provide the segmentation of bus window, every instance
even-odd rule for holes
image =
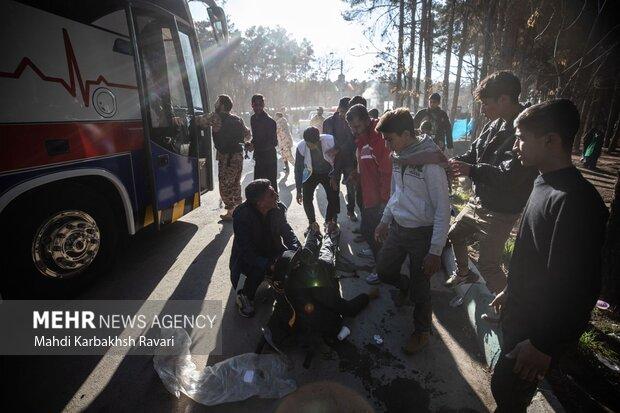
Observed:
[[[202,114],[204,111],[200,90],[196,64],[195,65],[194,55],[192,51],[191,43],[188,35],[187,35],[181,31],[179,32],[181,47],[186,67],[190,88],[194,109],[198,114]]]
[[[190,142],[188,105],[183,84],[183,78],[178,55],[173,36],[172,23],[163,18],[141,14],[137,16],[138,30],[138,35],[146,83],[146,92],[149,108],[150,135],[154,142],[168,150],[181,155],[188,155]]]

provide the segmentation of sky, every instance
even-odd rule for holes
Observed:
[[[253,25],[274,26],[281,26],[299,41],[305,38],[312,43],[316,56],[328,55],[333,52],[335,57],[343,59],[344,73],[347,80],[357,79],[361,80],[370,78],[369,70],[376,61],[375,49],[362,33],[362,26],[356,22],[348,22],[343,19],[341,14],[346,8],[346,4],[339,0],[227,0],[223,6],[229,22],[242,32]],[[189,2],[194,20],[207,20],[206,7],[200,2]],[[331,79],[335,80],[339,73],[339,67],[329,74]],[[221,5],[221,0],[216,2]]]

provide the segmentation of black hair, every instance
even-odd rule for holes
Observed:
[[[518,102],[518,98],[521,92],[521,86],[519,78],[509,71],[498,71],[489,75],[479,83],[474,92],[474,99],[481,100],[487,98],[498,99],[500,96],[505,95],[509,96],[514,103]]]
[[[579,111],[574,103],[568,99],[553,99],[528,107],[518,115],[514,122],[515,126],[532,133],[537,137],[550,133],[557,133],[561,138],[563,148],[566,152],[571,153],[574,140],[580,125],[580,116]]]
[[[256,101],[261,100],[264,102],[264,96],[261,94],[256,94],[251,97],[251,102],[253,105]]]
[[[351,99],[347,97],[340,98],[338,108],[348,109],[350,107],[350,103]]]
[[[228,112],[232,110],[233,104],[232,99],[227,95],[223,94],[218,96],[217,101],[218,99],[223,106],[224,110]]]
[[[441,97],[439,93],[432,93],[429,98],[429,100],[440,102],[441,102]]]
[[[400,136],[407,129],[414,137],[415,130],[413,118],[409,109],[402,107],[403,108],[398,108],[388,112],[384,113],[377,123],[376,130],[377,132],[386,133],[396,133]]]
[[[349,105],[352,106],[356,104],[361,104],[365,107],[367,107],[367,100],[363,97],[359,95],[356,95],[350,100]]]
[[[311,126],[304,130],[303,135],[303,139],[308,142],[315,143],[319,141],[320,139],[320,131],[315,127]]]
[[[254,205],[261,199],[271,185],[271,182],[267,179],[256,179],[248,184],[245,189],[245,196],[247,201]]]
[[[371,119],[370,118],[370,117],[367,110],[365,106],[361,104],[357,104],[350,107],[346,114],[346,119],[348,123],[354,119],[367,120]]]

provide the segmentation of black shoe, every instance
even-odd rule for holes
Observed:
[[[255,313],[254,308],[250,299],[246,295],[242,294],[238,294],[236,299],[236,303],[238,308],[239,314],[244,317],[249,318],[253,317]]]

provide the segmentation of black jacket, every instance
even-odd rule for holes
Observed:
[[[276,122],[264,111],[260,114],[253,114],[250,119],[252,135],[252,141],[255,153],[258,152],[270,151],[275,153],[275,149],[278,145],[277,136],[277,127]]]
[[[355,149],[356,151],[355,141],[351,130],[348,125],[347,121],[337,112],[325,120],[323,124],[323,133],[331,135],[334,137],[335,148],[339,150],[334,163],[333,173],[335,177],[339,178],[342,173],[347,169],[353,168],[355,165]]]
[[[414,128],[420,128],[422,122],[426,120],[430,121],[433,126],[433,130],[432,134],[435,141],[441,148],[445,147],[449,148],[453,148],[452,126],[446,112],[438,107],[436,108],[423,108],[417,112],[414,118]]]
[[[218,113],[222,123],[221,127],[217,132],[213,132],[213,140],[215,148],[221,153],[225,154],[240,153],[243,151],[244,134],[246,129],[244,123],[238,116],[227,113]]]
[[[495,212],[516,214],[521,212],[531,192],[534,180],[538,174],[537,169],[530,167],[524,167],[512,150],[516,138],[513,125],[501,119],[497,119],[486,124],[478,138],[473,142],[469,151],[455,159],[472,165],[470,176],[474,185],[475,192],[484,207]]]
[[[286,249],[295,250],[301,245],[286,219],[286,206],[279,202],[277,207],[270,211],[264,217],[251,203],[245,201],[234,210],[233,217],[234,238],[230,260],[230,268],[232,272],[241,272],[252,267],[257,267],[265,271]]]

